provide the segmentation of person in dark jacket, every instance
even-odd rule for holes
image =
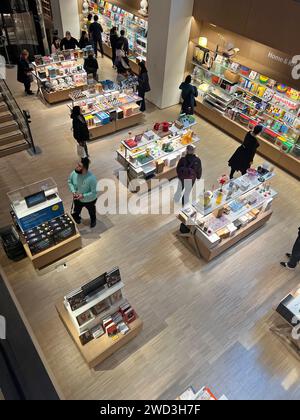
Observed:
[[[185,82],[182,83],[179,88],[182,92],[182,98],[183,102],[182,107],[182,113],[189,115],[193,115],[196,104],[195,98],[198,97],[198,91],[196,87],[191,84],[192,80],[192,78],[190,75],[186,77]]]
[[[178,189],[175,195],[175,201],[179,201],[179,200],[182,195],[182,203],[184,207],[189,201],[190,194],[196,181],[201,179],[202,175],[202,164],[200,159],[195,153],[195,147],[192,145],[187,146],[187,151],[186,156],[181,158],[177,166],[177,174],[179,181]]]
[[[77,39],[73,37],[69,31],[67,31],[66,34],[66,36],[61,40],[60,47],[61,50],[74,50],[77,46],[79,49],[79,43]]]
[[[244,176],[247,172],[247,171],[251,166],[254,160],[257,150],[260,146],[259,141],[258,143],[257,137],[261,134],[263,130],[263,126],[258,125],[254,128],[252,132],[248,132],[243,143],[236,151],[229,161],[229,165],[231,168],[230,179],[233,179],[234,175],[236,171],[240,171]]]
[[[117,27],[113,27],[110,31],[110,42],[112,50],[112,58],[113,68],[115,68],[116,57],[116,53],[118,40],[119,39],[117,31]]]
[[[300,229],[299,227],[298,235],[291,254],[289,253],[286,254],[287,258],[289,258],[289,262],[281,262],[281,264],[282,266],[291,270],[293,270],[296,268],[300,261]]]
[[[81,108],[79,106],[75,106],[72,111],[71,117],[73,121],[73,135],[79,146],[80,146],[84,149],[86,156],[84,157],[89,157],[87,143],[90,139],[90,136],[88,127],[85,119],[81,112]],[[82,157],[84,156],[79,156]]]
[[[90,51],[87,58],[85,59],[84,64],[84,69],[87,73],[88,75],[92,74],[95,81],[96,80],[98,79],[97,74],[97,72],[99,68],[98,62],[94,55],[93,51]]]
[[[89,27],[89,35],[93,42],[94,50],[96,58],[97,58],[98,54],[98,44],[103,59],[104,55],[104,52],[103,47],[102,36],[103,30],[102,26],[98,22],[99,19],[97,15],[94,16],[94,21]]]
[[[137,87],[139,97],[143,99],[140,102],[140,108],[141,112],[145,112],[146,108],[145,94],[151,90],[149,80],[148,72],[144,61],[140,61],[142,62],[139,62],[139,68],[140,70],[138,78],[138,89]]]
[[[33,95],[34,94],[31,90],[32,74],[32,70],[30,66],[29,56],[29,52],[27,50],[23,50],[21,54],[19,62],[18,61],[17,78],[18,82],[23,83],[25,89],[25,93],[29,95]]]
[[[120,36],[117,41],[117,49],[123,50],[124,51],[126,56],[130,55],[129,54],[129,44],[128,40],[125,36],[125,31],[121,29]]]
[[[82,49],[86,48],[87,46],[91,44],[89,38],[88,33],[86,31],[82,31],[80,40],[79,41],[79,48]]]

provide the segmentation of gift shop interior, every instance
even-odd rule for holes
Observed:
[[[193,400],[300,400],[300,294],[299,273],[300,251],[300,85],[298,52],[300,3],[290,0],[249,0],[246,5],[236,0],[127,0],[43,0],[35,10],[27,1],[13,10],[9,1],[0,6],[3,27],[0,46],[8,64],[3,78],[0,65],[0,349],[0,365],[6,373],[0,379],[0,399]],[[108,211],[110,187],[117,203]],[[155,212],[150,204],[154,196],[161,200]],[[23,28],[15,26],[20,13]],[[181,188],[186,179],[191,190]]]

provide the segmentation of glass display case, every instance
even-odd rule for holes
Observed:
[[[300,92],[286,85],[272,79],[219,54],[197,45],[194,51],[193,63],[194,67],[193,76],[193,82],[199,90],[199,94],[202,102],[228,118],[249,129],[259,124],[265,127],[261,137],[264,141],[271,142],[284,153],[288,154],[300,160]]]
[[[99,21],[104,29],[103,40],[106,45],[110,47],[110,31],[114,26],[117,27],[118,33],[123,29],[125,30],[129,43],[129,47],[134,59],[139,58],[146,61],[147,49],[148,21],[144,18],[138,16],[108,1],[99,0],[98,5],[90,1],[90,6],[93,6],[93,12],[99,14]],[[85,25],[87,20],[86,18]]]

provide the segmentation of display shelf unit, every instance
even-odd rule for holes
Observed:
[[[72,105],[68,105],[71,110],[74,106],[80,106],[83,114],[87,121],[90,134],[90,139],[94,140],[98,138],[142,123],[144,119],[144,115],[139,109],[139,107],[136,103],[141,99],[132,91],[129,93],[125,93],[115,90],[103,91],[92,94],[88,91],[82,91],[80,100],[72,98]],[[104,113],[107,117],[104,124],[104,120],[101,121],[99,115]],[[129,115],[125,114],[130,110]]]
[[[259,138],[261,145],[259,153],[295,176],[300,178],[300,93],[294,89],[288,87],[249,69],[248,74],[244,74],[245,70],[244,65],[236,61],[231,62],[217,54],[216,61],[212,61],[210,69],[206,64],[197,61],[197,51],[191,64],[194,68],[193,76],[195,85],[199,87],[200,95],[196,100],[198,105],[195,112],[207,119],[220,128],[234,136],[238,141],[243,141],[246,133],[258,124],[264,125],[266,129]],[[221,103],[215,100],[211,94],[212,89],[221,91],[232,97],[232,101]],[[287,91],[286,93],[280,92],[279,89]],[[230,74],[233,80],[228,79]],[[242,117],[243,123],[239,122]]]
[[[34,71],[33,70],[33,75],[37,82],[38,86],[38,95],[49,104],[53,104],[66,101],[68,100],[71,93],[77,90],[86,89],[87,87],[87,74],[83,68],[83,63],[84,51],[80,50],[69,50],[58,54],[54,54],[48,57],[44,57],[36,56],[37,62],[32,63]],[[61,58],[65,56],[65,60]]]
[[[272,203],[277,194],[270,186],[269,182],[273,179],[273,173],[269,172],[263,176],[259,175],[255,176],[246,175],[233,181],[229,184],[224,186],[222,200],[217,201],[220,193],[219,189],[211,193],[211,201],[210,205],[205,204],[204,196],[200,197],[198,201],[188,206],[181,211],[178,218],[188,229],[189,232],[184,234],[178,234],[179,237],[185,238],[195,251],[199,257],[209,262],[260,228],[268,222],[273,214],[272,207]]]
[[[117,152],[117,161],[127,170],[129,181],[136,179],[147,181],[149,188],[152,180],[157,179],[157,180],[166,179],[170,180],[176,177],[176,167],[179,160],[185,153],[188,144],[196,145],[201,140],[189,129],[195,126],[194,122],[185,128],[177,128],[175,123],[171,124],[170,130],[175,130],[171,133],[160,133],[153,131],[147,132],[137,136],[139,139],[136,147],[131,148],[126,141],[122,141],[119,149]],[[189,135],[189,140],[186,144],[185,139]],[[142,161],[145,157],[145,162]],[[166,147],[166,145],[171,147]]]
[[[113,2],[101,0],[93,9],[93,13],[97,13],[99,17],[99,21],[104,29],[103,38],[103,42],[104,52],[107,56],[112,57],[112,51],[110,41],[110,31],[113,26],[116,26],[119,33],[120,33],[121,29],[125,29],[127,37],[129,41],[130,56],[129,59],[131,68],[137,75],[139,71],[138,62],[140,60],[146,61],[147,55],[147,45],[148,21],[146,17],[140,15],[136,10],[132,10],[130,7],[126,6],[126,10]],[[87,30],[87,21],[85,17],[82,26],[84,30]]]
[[[82,241],[80,233],[77,231],[75,235],[60,243],[38,254],[32,255],[29,247],[27,243],[24,244],[24,248],[27,255],[29,259],[32,263],[35,269],[40,270],[50,265],[71,254],[81,249],[82,247]]]
[[[56,306],[57,311],[61,319],[84,359],[90,368],[94,368],[111,355],[138,335],[143,328],[143,324],[129,303],[124,297],[123,290],[125,286],[121,279],[120,273],[118,267],[109,273],[105,273],[87,284],[65,296],[64,302],[59,302]],[[109,279],[113,278],[114,284],[109,283]]]

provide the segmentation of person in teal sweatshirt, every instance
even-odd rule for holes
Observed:
[[[79,224],[81,223],[81,213],[83,208],[87,209],[89,213],[91,221],[91,228],[95,227],[97,223],[96,214],[97,190],[97,180],[95,176],[89,171],[90,162],[88,158],[84,158],[78,163],[76,168],[69,177],[68,182],[69,188],[72,194],[74,199],[74,211],[72,215],[76,223]]]

